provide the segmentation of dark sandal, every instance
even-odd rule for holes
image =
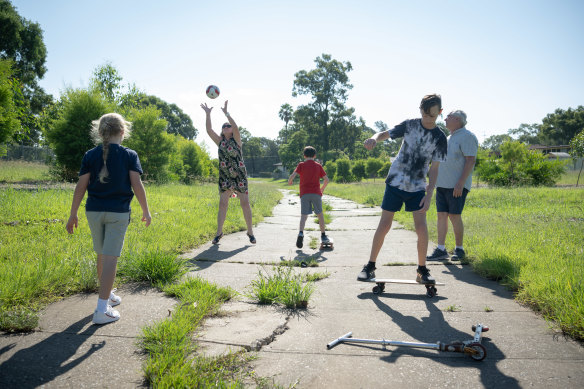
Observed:
[[[223,234],[222,232],[221,234],[216,236],[212,241],[212,244],[218,244],[219,240],[222,238]]]
[[[254,235],[247,234],[248,238],[249,236],[250,243],[254,244],[256,243],[256,239]]]

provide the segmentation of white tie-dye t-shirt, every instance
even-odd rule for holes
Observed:
[[[405,121],[388,131],[390,138],[393,139],[403,137],[403,141],[397,156],[390,168],[385,182],[390,185],[408,192],[415,192],[425,190],[426,186],[426,178],[430,163],[433,161],[442,162],[446,160],[447,150],[447,139],[443,132],[437,127],[430,130],[425,129],[421,123],[421,119],[411,119]]]

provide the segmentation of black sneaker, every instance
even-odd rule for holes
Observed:
[[[438,248],[435,248],[434,252],[429,256],[426,257],[426,260],[430,261],[434,261],[448,259],[449,257],[448,253],[446,250],[442,250]]]
[[[328,243],[329,241],[329,239],[327,235],[326,234],[322,234],[321,237],[321,242],[324,243]]]
[[[302,248],[303,246],[303,235],[298,235],[296,243],[296,245],[298,248]]]
[[[370,265],[370,263],[368,263],[368,264],[364,266],[362,271],[359,274],[357,278],[358,281],[368,281],[374,278],[375,278],[375,274],[374,270],[376,269],[374,265]]]
[[[424,284],[433,284],[435,283],[435,279],[430,275],[430,270],[426,267],[418,267],[417,272],[416,282]]]
[[[459,260],[464,260],[466,257],[465,252],[464,250],[460,248],[456,248],[454,254],[451,259],[454,261]]]

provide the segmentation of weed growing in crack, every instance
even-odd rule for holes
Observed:
[[[272,274],[260,270],[257,279],[253,280],[249,286],[250,292],[246,295],[262,304],[270,304],[279,303],[290,309],[301,308],[306,308],[309,300],[315,289],[313,281],[306,281],[306,275],[293,272],[292,268],[287,266],[281,266],[276,268]]]

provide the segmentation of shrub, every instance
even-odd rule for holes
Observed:
[[[358,160],[356,161],[355,161],[351,170],[352,174],[356,181],[361,181],[362,179],[367,177],[366,173],[365,162],[362,160]]]
[[[46,128],[46,136],[55,153],[56,159],[56,167],[51,170],[58,178],[73,182],[77,179],[82,159],[86,151],[95,146],[90,136],[91,122],[100,118],[103,114],[114,111],[114,107],[98,93],[92,91],[80,89],[69,89],[64,94],[61,100],[61,110],[56,121]]]
[[[132,133],[129,139],[124,144],[137,152],[144,172],[144,179],[159,182],[165,182],[170,179],[169,170],[170,155],[177,152],[173,136],[165,132],[167,124],[166,120],[160,119],[160,111],[152,106],[144,108],[132,110],[129,116],[129,120],[132,121]]]
[[[376,158],[368,158],[366,161],[365,165],[365,169],[367,177],[372,178],[380,177],[378,173],[381,168],[382,168],[383,164],[383,163],[380,159]]]
[[[350,160],[346,159],[340,159],[336,161],[337,168],[334,180],[336,182],[350,182],[354,180],[351,173],[351,167]]]
[[[333,180],[336,174],[337,166],[335,162],[331,161],[327,161],[325,164],[324,169],[326,173],[330,180]]]
[[[390,161],[386,161],[386,163],[385,161],[379,170],[378,169],[377,175],[380,177],[386,177],[388,173],[391,166],[391,162]]]
[[[491,185],[498,186],[550,186],[554,185],[564,172],[564,162],[548,159],[537,151],[529,150],[526,145],[516,141],[506,142],[501,146],[501,159],[492,158],[484,161],[476,168],[476,175]]]

